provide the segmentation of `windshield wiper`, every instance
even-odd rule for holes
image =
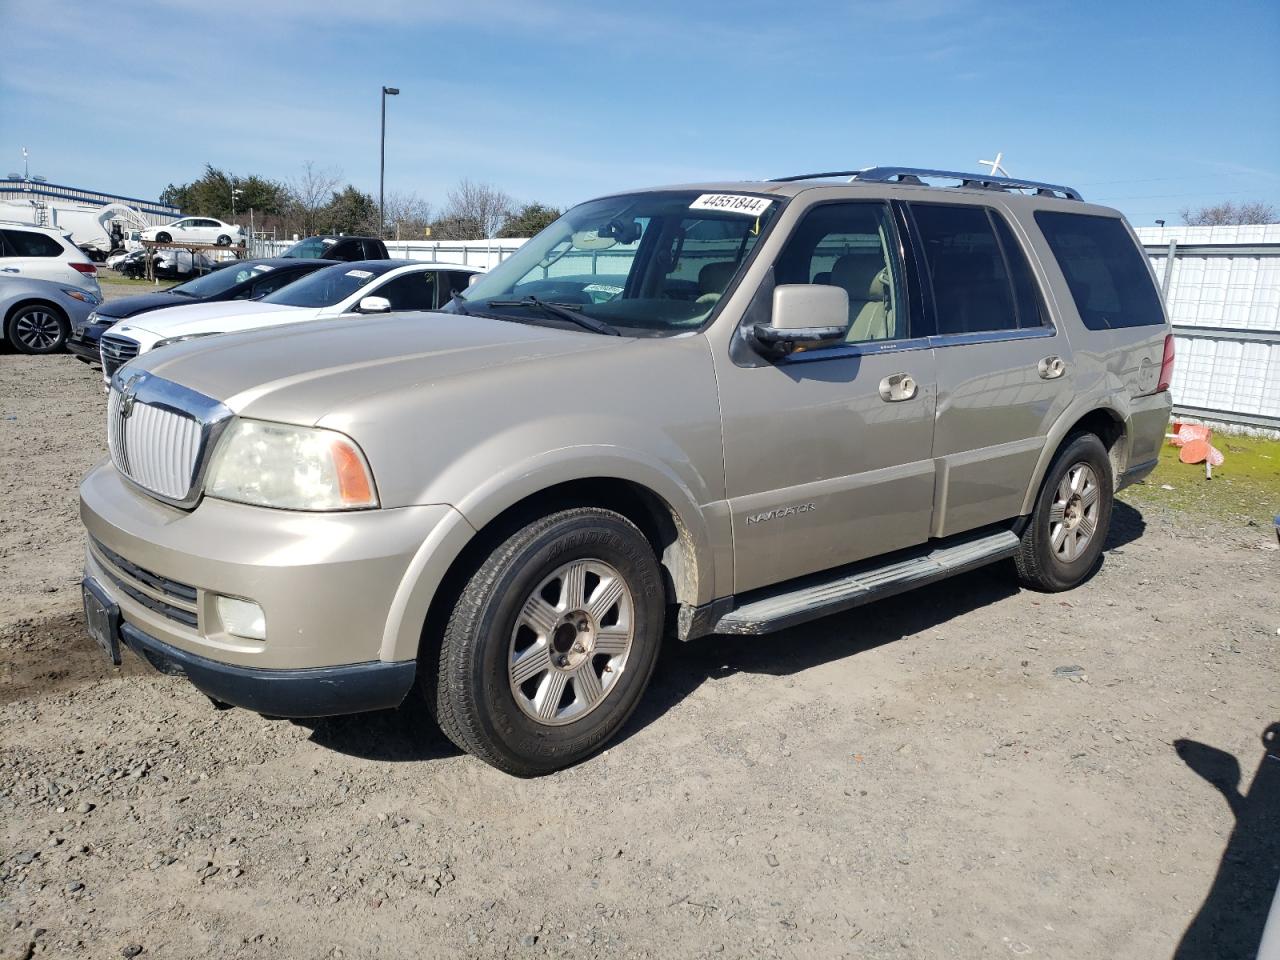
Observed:
[[[541,299],[535,296],[530,295],[521,299],[507,300],[487,300],[487,306],[503,307],[508,306],[531,306],[539,309],[545,314],[571,322],[593,332],[611,336],[622,336],[621,332],[610,324],[579,312],[566,305]]]
[[[188,297],[195,297],[196,295],[180,289],[176,288],[170,288],[167,292],[174,295],[180,295]]]

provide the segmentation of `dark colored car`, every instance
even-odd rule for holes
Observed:
[[[282,258],[320,258],[341,261],[380,260],[389,259],[389,254],[383,241],[371,237],[320,235],[306,238],[296,243],[282,254]]]
[[[81,325],[74,327],[66,343],[67,349],[85,362],[97,362],[99,358],[99,341],[103,332],[118,321],[151,311],[190,303],[237,300],[256,300],[322,267],[333,265],[333,261],[325,259],[307,259],[279,257],[259,260],[233,261],[226,268],[214,271],[162,291],[124,298],[101,306]]]

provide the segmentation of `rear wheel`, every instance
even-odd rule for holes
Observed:
[[[633,711],[650,679],[662,636],[664,609],[662,578],[653,550],[638,529],[621,515],[594,507],[559,512],[529,524],[496,548],[465,585],[442,636],[436,680],[426,695],[442,731],[458,746],[499,769],[522,777],[543,774],[578,762],[605,744]]]
[[[1083,582],[1095,567],[1108,534],[1114,498],[1114,484],[1112,466],[1107,449],[1095,434],[1077,434],[1059,451],[1047,473],[1015,559],[1020,581],[1031,588],[1051,592],[1071,589]]]
[[[47,354],[56,352],[62,348],[69,333],[69,325],[66,317],[53,307],[39,304],[22,307],[12,315],[8,323],[7,338],[18,351],[25,354]]]

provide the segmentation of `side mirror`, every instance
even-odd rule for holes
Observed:
[[[849,329],[849,300],[847,291],[842,287],[824,284],[781,284],[774,288],[771,323],[758,323],[751,329],[755,340],[771,355],[784,355],[792,351],[798,344],[842,340]]]
[[[382,313],[391,311],[391,305],[388,299],[378,296],[366,296],[359,301],[357,310],[362,313]]]
[[[475,285],[485,274],[480,273],[470,274],[467,284],[468,288]]]

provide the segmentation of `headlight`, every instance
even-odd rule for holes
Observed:
[[[152,349],[154,349],[172,344],[200,338],[204,337],[216,335],[222,331],[212,331],[210,332],[191,334],[163,339],[153,344]]]
[[[102,302],[101,299],[90,293],[80,290],[63,288],[62,291],[65,295],[82,302],[92,305],[96,305]]]
[[[365,458],[354,441],[342,434],[328,429],[300,427],[239,418],[227,428],[213,456],[205,489],[210,496],[251,504],[294,510],[327,511],[373,508],[379,506],[374,481]]]

